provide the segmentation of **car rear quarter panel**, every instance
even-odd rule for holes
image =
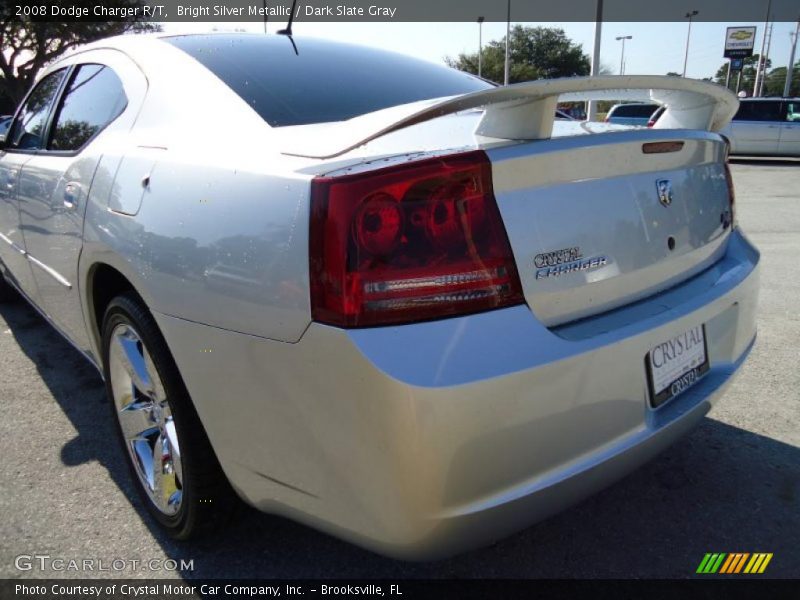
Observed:
[[[86,241],[89,261],[105,262],[104,255],[114,255],[124,261],[123,274],[132,273],[151,310],[222,328],[289,342],[298,340],[310,321],[308,282],[308,181],[302,178],[281,177],[265,173],[254,164],[210,164],[206,161],[173,160],[165,150],[161,158],[152,154],[152,168],[140,174],[150,180],[145,188],[132,177],[125,178],[134,196],[143,193],[141,207],[134,216],[108,209],[108,202],[95,202],[87,216]],[[116,194],[125,195],[126,191],[117,187],[110,196],[112,203]],[[147,166],[146,158],[134,163]]]
[[[126,143],[104,155],[87,211],[81,267],[82,280],[88,282],[92,268],[99,263],[110,264],[128,278],[153,311],[222,328],[286,342],[297,342],[310,321],[307,253],[309,182],[312,176],[298,172],[308,161],[283,156],[276,150],[271,128],[225,85],[196,62],[168,44],[153,40],[151,47],[135,45],[134,57],[150,79],[148,93],[134,128]]]

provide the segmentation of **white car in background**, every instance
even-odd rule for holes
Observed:
[[[800,98],[754,98],[741,100],[739,110],[729,125],[719,132],[730,141],[730,154],[745,155],[800,156]]]

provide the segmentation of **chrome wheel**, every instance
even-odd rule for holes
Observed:
[[[172,516],[180,510],[183,494],[183,473],[179,446],[175,424],[163,384],[151,358],[138,333],[128,324],[119,324],[112,330],[108,355],[108,365],[110,384],[114,405],[126,447],[141,485],[156,508],[165,515]]]

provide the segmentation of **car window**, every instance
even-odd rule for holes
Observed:
[[[781,109],[781,101],[742,101],[739,109],[733,120],[760,121],[782,121],[784,118]]]
[[[657,105],[645,105],[632,104],[628,105],[621,105],[613,112],[613,116],[618,117],[626,117],[649,118],[658,107]]]
[[[96,64],[84,64],[74,73],[62,97],[61,103],[56,115],[52,136],[47,149],[62,151],[77,151],[103,128],[121,114],[127,102],[121,81],[111,68]]]
[[[790,122],[796,122],[800,123],[800,102],[789,102],[785,104],[787,108],[786,115],[786,120]]]
[[[61,69],[48,75],[41,80],[25,101],[9,131],[7,147],[25,150],[37,150],[42,148],[46,125],[51,106],[67,69]]]
[[[385,51],[322,40],[274,36],[216,35],[171,36],[163,39],[184,51],[212,72],[255,110],[269,125],[276,127],[346,120],[359,115],[394,106],[432,98],[456,95],[492,88],[491,84],[466,73],[425,61]]]

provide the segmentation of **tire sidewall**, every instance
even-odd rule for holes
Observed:
[[[191,482],[191,445],[186,443],[185,422],[186,392],[181,382],[176,380],[178,375],[169,371],[174,368],[174,364],[158,331],[152,318],[138,301],[127,296],[122,296],[112,300],[106,312],[103,322],[101,351],[106,391],[119,443],[138,494],[150,514],[175,537],[180,537],[192,517],[190,508],[195,500]],[[182,496],[181,505],[176,515],[166,515],[157,508],[144,488],[134,464],[121,428],[111,384],[109,361],[111,334],[117,326],[122,324],[129,325],[136,331],[150,356],[163,385],[170,410],[173,416],[181,453],[182,479]]]

